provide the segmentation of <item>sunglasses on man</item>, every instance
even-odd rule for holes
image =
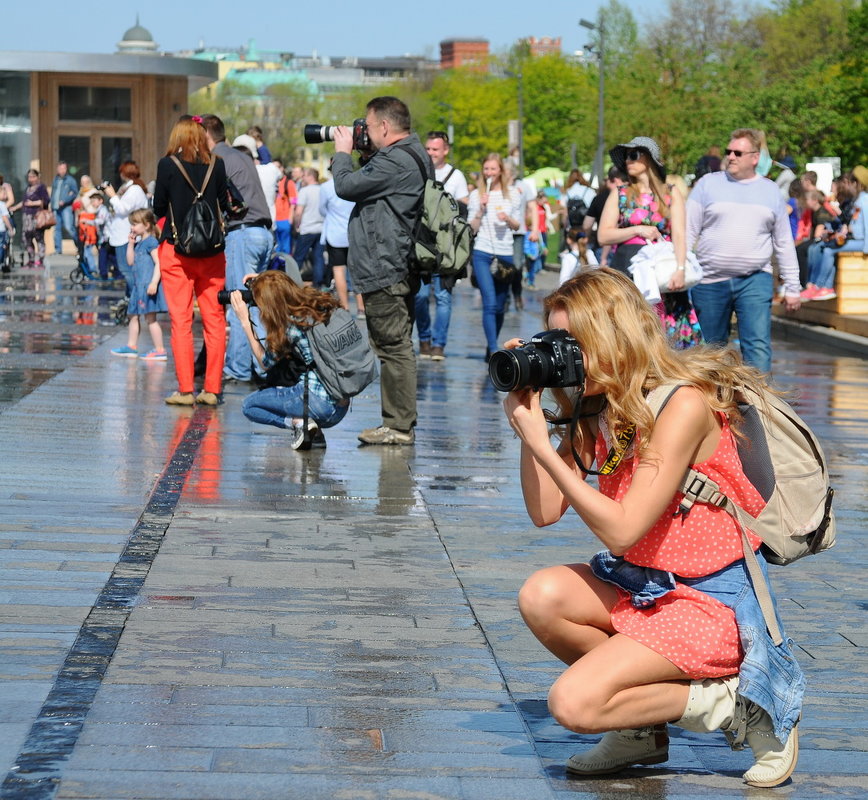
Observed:
[[[739,158],[746,154],[754,154],[760,151],[745,151],[733,149],[725,149],[725,156],[734,156],[737,158]]]

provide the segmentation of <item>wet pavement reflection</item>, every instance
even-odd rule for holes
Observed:
[[[68,279],[68,274],[74,264],[72,257],[54,257],[55,269],[46,272],[19,270],[0,276],[0,413],[7,406],[30,392],[70,364],[68,357],[80,357],[91,351],[116,333],[113,307],[125,294],[120,282],[92,282],[78,286]]]
[[[327,431],[327,449],[293,453],[284,432],[249,424],[239,409],[249,386],[229,385],[219,408],[172,408],[162,402],[173,387],[173,365],[112,358],[108,348],[124,343],[125,331],[106,318],[121,289],[75,289],[29,276],[0,305],[0,442],[4,458],[0,527],[0,763],[22,766],[4,786],[4,797],[36,798],[37,778],[58,782],[57,797],[117,798],[447,798],[454,800],[645,797],[684,800],[708,793],[720,798],[755,797],[739,780],[749,756],[729,750],[722,738],[673,731],[668,764],[596,780],[569,779],[563,769],[564,758],[595,740],[565,731],[549,717],[544,698],[560,667],[525,630],[514,599],[525,577],[542,566],[586,559],[600,547],[573,514],[543,531],[529,525],[518,483],[518,446],[487,378],[479,310],[469,285],[458,286],[446,361],[419,361],[419,426],[415,448],[359,448],[355,434],[379,420],[378,386],[362,393],[341,425]],[[822,346],[775,342],[774,375],[825,443],[838,496],[839,546],[820,557],[772,572],[785,622],[809,681],[800,763],[789,791],[798,797],[862,797],[868,758],[863,709],[868,693],[864,532],[868,514],[868,370],[866,362]],[[508,312],[502,338],[539,331],[542,294],[525,293],[526,310]]]

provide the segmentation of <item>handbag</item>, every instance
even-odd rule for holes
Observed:
[[[659,302],[661,294],[669,293],[668,284],[678,266],[673,245],[669,240],[644,245],[631,259],[629,268],[636,284],[650,303]],[[693,252],[688,252],[685,261],[684,288],[677,291],[684,291],[696,285],[703,278],[703,270]]]
[[[52,227],[56,225],[56,217],[54,213],[51,209],[41,208],[36,211],[34,216],[35,226],[37,230],[43,230]]]
[[[494,280],[499,283],[511,283],[519,273],[518,269],[515,265],[495,256],[491,264],[491,273]]]

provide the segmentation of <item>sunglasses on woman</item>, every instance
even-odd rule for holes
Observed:
[[[625,159],[628,161],[639,161],[645,152],[638,149],[633,149],[626,152]]]

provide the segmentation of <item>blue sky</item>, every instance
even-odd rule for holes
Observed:
[[[206,46],[236,47],[254,39],[259,48],[306,54],[316,51],[323,56],[352,55],[368,57],[420,54],[438,59],[441,39],[478,37],[487,38],[494,53],[524,36],[561,37],[564,51],[571,53],[587,43],[587,31],[576,24],[581,17],[593,20],[601,3],[563,0],[505,0],[495,3],[482,3],[471,0],[436,0],[386,3],[357,0],[294,0],[258,0],[254,2],[182,0],[154,3],[102,0],[96,3],[77,3],[72,0],[43,0],[39,3],[10,0],[3,2],[2,35],[4,50],[20,50],[103,53],[114,52],[124,32],[135,23],[136,13],[164,52],[195,48],[202,40]],[[640,23],[666,11],[666,0],[645,0],[634,13]]]

